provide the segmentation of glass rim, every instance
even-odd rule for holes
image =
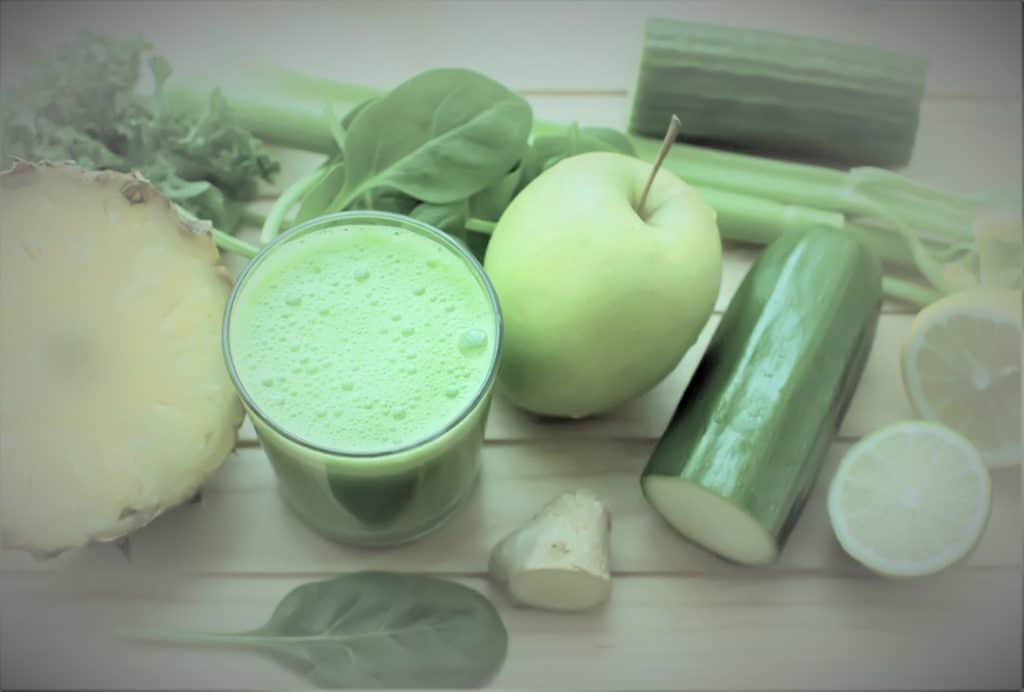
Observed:
[[[222,349],[230,378],[247,409],[275,432],[293,444],[329,456],[350,459],[381,459],[416,450],[439,439],[454,429],[471,415],[491,389],[496,378],[503,337],[503,319],[497,294],[479,261],[471,252],[442,231],[427,223],[401,214],[372,210],[352,210],[321,215],[289,229],[264,246],[251,258],[235,280],[225,307],[221,333]],[[282,245],[303,232],[313,232],[313,227],[327,224],[354,225],[353,221],[360,218],[391,222],[400,227],[413,227],[424,236],[446,247],[464,261],[483,287],[490,301],[494,317],[495,335],[491,361],[477,391],[464,407],[440,428],[424,437],[399,446],[377,450],[355,452],[314,443],[286,429],[271,418],[255,401],[242,382],[235,365],[230,343],[230,323],[236,300],[247,279],[269,254]]]

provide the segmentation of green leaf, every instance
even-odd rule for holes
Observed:
[[[339,120],[335,114],[334,108],[331,103],[325,102],[324,107],[330,131],[338,150],[328,158],[332,164],[344,158],[344,144],[346,137],[346,133],[355,117],[367,107],[380,98],[370,98],[352,108]]]
[[[410,216],[433,226],[460,240],[465,240],[465,222],[469,215],[467,202],[463,200],[442,205],[427,203],[421,203],[411,210]]]
[[[527,146],[522,158],[514,169],[493,185],[477,193],[469,199],[469,217],[492,221],[498,220],[512,200],[534,179],[542,172],[540,156],[534,146]],[[483,250],[486,246],[486,238],[477,239],[479,257],[483,257]]]
[[[479,261],[483,261],[487,245],[489,241],[489,236],[467,232],[467,221],[471,215],[469,211],[469,200],[460,200],[455,202],[443,205],[437,205],[423,202],[411,211],[410,216],[429,224],[445,232],[473,254]]]
[[[374,98],[368,99],[350,109],[342,119],[341,123],[342,129],[349,130],[355,118],[368,107],[380,100],[379,96]]]
[[[521,157],[526,146],[532,120],[531,108],[523,99],[493,80],[470,70],[458,69],[436,69],[417,75],[356,115],[346,137],[347,180],[331,206],[333,210],[345,209],[368,191],[383,187],[393,189],[426,202],[443,204],[466,198],[495,182],[510,170]]]
[[[490,220],[497,220],[520,189],[520,182],[523,176],[523,168],[520,164],[513,170],[491,186],[472,196],[469,201],[469,215],[479,218]]]
[[[426,576],[385,572],[360,572],[299,586],[283,598],[264,627],[235,634],[215,634],[157,631],[125,632],[126,636],[143,640],[252,649],[271,656],[323,687],[388,688],[476,687],[484,684],[500,669],[507,653],[507,632],[498,612],[482,594],[454,582]]]
[[[631,141],[621,132],[608,128],[593,127],[589,128],[581,128],[574,122],[567,126],[564,132],[537,136],[533,144],[541,161],[542,169],[546,170],[565,158],[588,152],[603,151],[625,154],[631,156],[637,155]]]
[[[420,203],[415,199],[396,191],[384,189],[370,193],[369,202],[367,208],[370,209],[398,214],[407,215]]]
[[[166,196],[175,198],[186,210],[227,230],[238,217],[238,201],[253,198],[261,180],[270,180],[280,167],[255,137],[240,125],[220,93],[213,91],[199,109],[172,108],[164,99],[163,87],[172,71],[168,62],[160,56],[147,56],[151,48],[146,42],[84,34],[60,48],[52,60],[41,63],[9,94],[5,93],[0,114],[0,148],[4,158],[17,157],[32,160],[75,160],[85,169],[137,170]],[[139,82],[144,58],[156,86],[152,93],[141,93]]]
[[[526,149],[520,163],[521,173],[517,194],[524,188],[543,171],[541,156],[534,146],[530,145]]]
[[[324,178],[303,197],[294,221],[297,224],[319,216],[327,212],[331,202],[344,183],[345,175],[345,166],[344,161],[338,161],[332,164],[328,164],[329,169]]]
[[[601,146],[603,151],[609,151],[631,156],[636,156],[636,151],[631,141],[623,132],[609,128],[591,127],[582,129],[582,146],[594,147]]]
[[[333,162],[343,159],[343,156],[345,135],[344,128],[337,116],[332,105],[328,102],[323,105],[328,128],[337,147],[337,151],[328,158]]]

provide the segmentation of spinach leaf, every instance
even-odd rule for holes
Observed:
[[[597,151],[606,151],[635,156],[635,150],[629,139],[621,132],[608,128],[593,127],[589,128],[581,128],[574,121],[562,133],[537,136],[533,144],[542,162],[542,169],[546,170],[563,159],[583,153]]]
[[[543,171],[541,156],[535,146],[531,144],[524,152],[520,165],[522,172],[516,194],[524,188]]]
[[[497,221],[514,198],[535,178],[542,172],[540,155],[532,145],[527,147],[521,160],[513,170],[493,185],[477,193],[469,199],[469,210],[468,217],[479,220],[490,221]],[[464,240],[473,253],[482,260],[490,237],[477,233],[465,233]],[[467,223],[464,217],[462,224]]]
[[[309,191],[303,198],[293,223],[296,224],[304,222],[323,214],[338,190],[344,184],[345,176],[345,164],[343,160],[339,160],[333,163],[326,164],[329,168],[326,176]]]
[[[345,129],[341,120],[338,119],[333,107],[329,104],[325,104],[324,108],[328,123],[328,127],[336,146],[336,151],[329,155],[328,162],[333,163],[344,159],[343,149],[344,151]]]
[[[523,176],[523,169],[521,165],[518,166],[494,184],[471,197],[469,201],[470,213],[473,217],[489,220],[497,220],[520,189],[520,182]]]
[[[346,135],[346,180],[328,210],[345,209],[367,191],[382,187],[394,189],[425,202],[443,204],[466,198],[495,182],[511,169],[521,157],[526,146],[532,121],[532,112],[527,102],[497,82],[473,71],[462,69],[436,69],[419,74],[356,113]]]
[[[345,131],[349,130],[356,116],[371,105],[380,100],[379,96],[364,101],[351,108],[341,120],[341,126]]]
[[[343,183],[346,175],[344,161],[326,164],[329,169],[327,175],[304,196],[292,225],[301,223],[326,213],[330,203],[339,188]],[[350,205],[348,209],[369,209],[407,215],[418,205],[418,200],[393,190],[383,189],[368,192]]]
[[[148,641],[247,648],[268,654],[323,687],[395,688],[404,687],[473,687],[485,684],[500,668],[507,653],[507,632],[497,611],[482,594],[456,583],[422,575],[384,572],[360,572],[298,586],[281,601],[265,626],[235,634],[142,631],[123,632],[127,637]]]
[[[580,146],[593,148],[585,150],[593,151],[598,146],[603,146],[601,150],[615,152],[631,156],[636,156],[635,148],[629,138],[623,132],[610,128],[590,127],[581,129],[581,139]]]
[[[464,240],[466,234],[464,226],[469,213],[467,203],[464,199],[444,205],[426,203],[422,203],[418,205],[411,211],[410,216],[433,226],[460,240]]]
[[[367,203],[363,206],[355,204],[349,208],[364,208],[404,215],[408,215],[420,202],[415,199],[394,190],[382,189],[367,194]]]
[[[466,227],[467,221],[470,216],[468,203],[465,199],[445,205],[438,205],[423,203],[417,206],[410,215],[443,231],[460,243],[476,257],[479,261],[483,262],[487,245],[490,239],[489,235],[469,232]]]

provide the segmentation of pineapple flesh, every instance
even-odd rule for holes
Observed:
[[[17,164],[0,176],[0,546],[49,555],[96,540],[114,540],[142,526],[167,509],[188,500],[233,449],[243,413],[221,354],[220,327],[231,282],[208,232],[181,221],[174,207],[141,177],[113,172],[88,172],[69,164]]]

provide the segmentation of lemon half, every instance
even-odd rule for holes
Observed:
[[[1022,446],[1021,384],[1022,312],[1021,292],[1008,289],[977,289],[948,296],[925,308],[915,319],[901,355],[902,374],[906,393],[915,412],[922,418],[941,422],[967,438],[979,451],[983,460],[990,465],[1019,464],[1023,455]]]
[[[877,574],[899,577],[923,576],[943,570],[966,556],[979,540],[989,517],[991,501],[991,482],[988,470],[975,447],[961,435],[939,424],[922,421],[909,421],[883,428],[853,445],[842,460],[830,485],[828,499],[828,514],[837,539],[848,554]]]

